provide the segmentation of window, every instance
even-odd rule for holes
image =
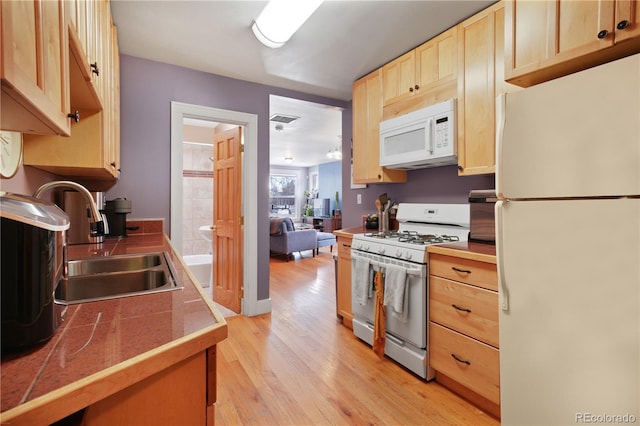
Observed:
[[[297,180],[296,176],[286,175],[270,175],[270,214],[289,215],[295,215],[296,209],[296,186]]]

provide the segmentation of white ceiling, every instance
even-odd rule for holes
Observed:
[[[351,99],[351,86],[355,80],[488,6],[495,0],[368,1],[364,0],[338,1],[326,0],[282,49],[271,49],[259,44],[249,27],[267,1],[111,0],[111,7],[114,23],[118,28],[119,48],[121,54],[172,64],[220,75],[346,101]],[[337,143],[342,127],[331,128],[336,111],[305,102],[298,103],[280,98],[271,100],[271,113],[284,113],[303,117],[277,132],[271,122],[271,164],[284,164],[285,149],[292,150],[295,166],[306,166],[326,162],[326,152]]]

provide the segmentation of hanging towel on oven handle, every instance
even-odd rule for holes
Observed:
[[[384,357],[385,348],[386,318],[384,303],[384,282],[382,270],[378,270],[375,274],[374,282],[375,284],[375,294],[374,317],[373,343],[372,346],[373,350],[380,358]]]
[[[353,299],[359,304],[364,306],[368,303],[368,299],[372,298],[374,293],[373,288],[373,270],[371,267],[369,259],[366,258],[356,257],[352,263],[352,283]]]
[[[407,274],[405,268],[390,264],[386,265],[384,279],[384,307],[390,307],[390,312],[392,316],[406,323],[408,319],[408,295],[409,297]]]

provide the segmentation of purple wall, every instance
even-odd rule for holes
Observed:
[[[106,198],[125,197],[132,200],[132,212],[129,218],[165,218],[165,232],[170,235],[170,157],[171,146],[170,125],[171,101],[254,114],[258,115],[258,181],[267,182],[269,173],[269,95],[274,94],[343,108],[347,106],[345,102],[229,78],[123,55],[120,62],[121,104],[121,177],[117,184],[107,192]],[[259,300],[269,298],[268,193],[266,189],[264,193],[258,194],[258,204],[266,207],[258,211],[258,276],[260,281],[257,286]],[[344,140],[349,140],[352,134],[343,132]]]
[[[489,189],[494,188],[494,175],[458,176],[458,170],[456,165],[408,171],[407,184],[382,184],[368,185],[366,189],[350,189],[350,183],[347,178],[350,174],[350,166],[344,161],[343,169],[343,227],[347,228],[361,225],[361,215],[376,213],[375,200],[380,194],[387,192],[389,198],[400,202],[423,203],[450,203],[454,204],[467,203],[470,189]],[[362,194],[362,205],[356,204],[356,197],[358,193]]]

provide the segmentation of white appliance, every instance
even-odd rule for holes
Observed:
[[[456,124],[456,102],[454,98],[440,103],[429,106],[413,112],[380,122],[380,152],[379,159],[380,165],[392,169],[417,169],[457,163]]]
[[[359,259],[366,259],[374,271],[383,270],[389,265],[395,265],[404,268],[407,274],[408,303],[407,322],[390,315],[386,315],[386,335],[385,354],[422,378],[429,380],[433,378],[433,371],[429,369],[427,346],[428,296],[427,245],[455,241],[466,241],[469,230],[469,204],[420,204],[400,203],[396,215],[399,225],[399,231],[377,232],[354,235],[351,248],[352,268],[352,292],[353,330],[355,335],[369,344],[373,344],[374,310],[375,297],[369,298],[366,304],[361,304],[355,296],[356,292],[353,287],[356,283],[356,264]]]
[[[636,55],[504,96],[501,100],[502,108],[498,123],[496,187],[499,200],[496,204],[496,236],[500,305],[500,366],[501,420],[504,425],[562,425],[580,423],[633,423],[640,420],[640,55]]]

